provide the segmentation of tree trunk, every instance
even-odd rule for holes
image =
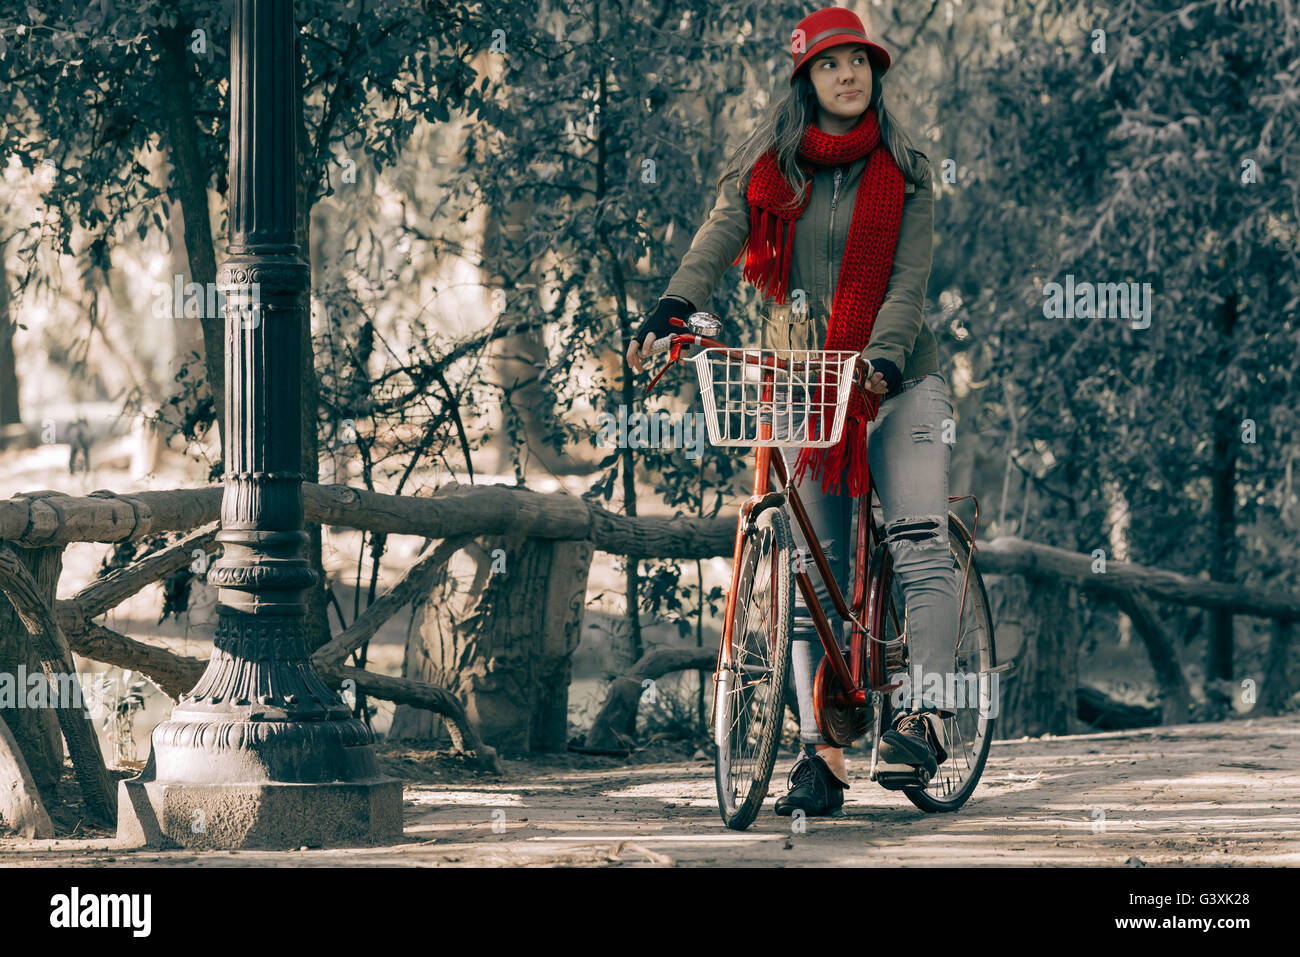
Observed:
[[[21,751],[2,717],[0,720],[0,822],[16,831],[23,838],[50,839],[54,837],[53,826]]]
[[[313,295],[309,294],[308,315],[302,326],[301,405],[301,467],[305,482],[316,483],[319,479],[318,421],[319,387],[314,364],[311,321]],[[311,260],[311,211],[316,200],[314,168],[307,158],[307,149],[310,141],[303,111],[303,57],[300,36],[295,45],[299,95],[294,98],[297,115],[298,222],[297,237],[299,248]],[[309,538],[307,557],[318,578],[317,585],[308,591],[305,627],[310,647],[314,649],[327,644],[331,637],[327,611],[327,579],[323,564],[322,536],[320,523],[309,522],[304,526]],[[313,291],[318,278],[313,271],[311,278]]]
[[[174,180],[183,215],[185,246],[188,254],[190,279],[204,289],[216,281],[215,250],[209,213],[207,186],[211,172],[202,165],[190,80],[191,72],[188,57],[189,25],[178,23],[176,27],[158,29],[159,99],[166,118],[168,143]],[[204,345],[204,365],[208,392],[214,404],[218,448],[224,440],[224,317],[203,315],[200,319]]]
[[[0,448],[4,447],[9,426],[21,425],[19,398],[19,385],[16,373],[16,363],[13,346],[14,323],[10,315],[10,296],[6,266],[4,244],[0,242]]]
[[[619,350],[622,357],[621,393],[622,404],[630,411],[636,407],[636,389],[633,378],[634,374],[627,362],[626,355],[633,333],[628,294],[621,260],[602,225],[596,224],[595,230],[606,256],[620,333]],[[596,141],[595,174],[595,197],[598,209],[607,194],[610,131],[606,122],[604,109],[607,95],[607,68],[602,60],[597,76],[595,103],[600,122]],[[627,556],[625,597],[633,657],[639,659],[643,652],[639,599],[640,593],[639,562],[635,556]],[[635,458],[632,448],[622,448],[621,453],[621,477],[624,513],[631,518],[637,515]],[[598,4],[593,7],[593,32],[597,46],[601,39],[601,10]]]
[[[590,474],[605,452],[572,444],[560,453],[547,440],[548,419],[554,419],[554,399],[541,385],[541,376],[548,359],[546,343],[539,332],[532,330],[503,338],[494,344],[491,352],[497,380],[504,389],[501,428],[497,429],[491,441],[496,453],[495,471],[503,475],[515,471],[514,458],[517,453],[523,460],[534,459],[551,475]],[[525,200],[514,200],[502,208],[490,207],[486,210],[483,234],[483,263],[491,272],[483,278],[489,288],[512,291],[508,307],[518,312],[520,297],[528,297],[531,307],[540,308],[541,286],[535,271],[511,274],[510,240],[523,232],[533,205]],[[512,423],[520,431],[512,436],[508,427]],[[514,447],[516,440],[524,446],[520,453]]]
[[[56,785],[63,771],[64,751],[61,730],[53,708],[15,708],[3,716],[26,761],[36,786],[47,805],[57,804]],[[41,657],[24,624],[8,598],[0,591],[0,673],[18,675],[20,666],[27,675],[42,674]],[[11,547],[36,580],[40,597],[53,606],[62,565],[63,546],[32,548]]]
[[[579,638],[592,545],[582,542],[487,536],[477,539],[454,557],[427,597],[415,606],[402,676],[447,688],[464,702],[468,718],[487,744],[504,751],[562,750],[566,743],[569,660]],[[399,706],[390,735],[395,740],[438,740],[439,722],[431,715]]]
[[[1079,591],[1058,580],[1026,576],[1027,594],[1021,621],[1023,639],[1012,670],[1004,681],[998,728],[1002,737],[1035,736],[1046,734],[1067,734],[1079,729],[1077,692],[1078,684],[1077,653],[1080,637]]]
[[[1115,601],[1130,620],[1144,642],[1148,657],[1154,670],[1161,700],[1162,722],[1168,724],[1186,723],[1189,717],[1190,690],[1182,669],[1181,648],[1171,633],[1165,629],[1153,605],[1145,595],[1135,590],[1121,590],[1113,593]]]
[[[531,746],[534,751],[565,751],[568,741],[568,694],[571,678],[571,659],[579,643],[585,608],[588,577],[594,550],[591,541],[559,541],[550,542],[549,576],[545,602],[542,645],[538,659],[531,733]]]
[[[1214,538],[1217,548],[1209,568],[1212,581],[1228,583],[1236,579],[1235,473],[1240,440],[1240,415],[1234,403],[1227,403],[1214,417],[1213,457],[1210,469]],[[1233,614],[1225,609],[1215,609],[1210,614],[1210,628],[1205,675],[1206,697],[1209,702],[1218,702],[1221,709],[1230,709],[1231,705],[1218,690],[1217,682],[1233,680]],[[1222,337],[1220,355],[1225,362],[1228,358],[1230,342],[1237,317],[1236,293],[1229,293],[1219,311],[1217,324]]]

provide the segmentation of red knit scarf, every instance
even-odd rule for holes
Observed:
[[[903,202],[903,177],[887,148],[877,149],[881,142],[876,111],[870,107],[850,133],[834,136],[808,124],[798,154],[815,165],[838,166],[868,156],[857,190],[849,232],[836,286],[824,350],[860,350],[866,347],[891,274]],[[801,207],[780,209],[792,202],[794,194],[776,163],[774,151],[767,152],[755,163],[748,182],[747,197],[751,212],[751,230],[737,262],[747,253],[743,276],[777,303],[787,302],[790,262],[796,222],[809,204],[810,188]],[[837,492],[847,457],[849,494],[856,496],[868,488],[867,424],[877,417],[880,396],[874,393],[854,394],[850,400],[843,438],[829,449],[803,448],[799,454],[793,481],[798,484],[806,468],[822,482],[822,492]],[[832,395],[814,397],[815,402],[835,402]]]

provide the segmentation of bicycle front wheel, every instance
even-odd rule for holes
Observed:
[[[787,517],[778,507],[761,510],[742,546],[731,634],[722,640],[730,642],[731,655],[722,654],[717,674],[714,715],[716,753],[715,780],[720,811],[726,827],[742,831],[755,819],[767,794],[783,724],[786,677],[789,669],[792,605],[790,556],[792,539]]]

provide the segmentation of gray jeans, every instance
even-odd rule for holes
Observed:
[[[948,481],[951,447],[943,438],[954,433],[954,414],[945,377],[938,372],[904,381],[899,394],[882,400],[868,440],[868,462],[881,509],[884,534],[905,599],[911,675],[946,675],[953,671],[957,629],[959,579],[948,541]],[[797,490],[846,602],[852,599],[852,559],[855,540],[855,502],[842,478],[839,494],[827,495],[807,473]],[[815,672],[825,654],[801,594],[796,585],[792,638],[792,667],[799,703],[801,740],[807,744],[825,743],[816,726],[812,691]],[[902,697],[903,707],[919,710],[948,710],[955,704],[947,699],[952,682],[925,680]],[[807,550],[803,553],[820,604],[833,628],[839,625],[840,647],[846,647],[849,624],[841,622]],[[807,542],[791,515],[795,548],[807,548]],[[783,450],[788,470],[794,463],[796,449]]]

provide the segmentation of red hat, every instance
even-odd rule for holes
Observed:
[[[868,48],[869,56],[883,73],[890,65],[890,56],[884,48],[870,41],[858,16],[850,10],[838,7],[828,7],[819,10],[802,19],[792,35],[791,45],[793,61],[790,83],[801,67],[819,53],[831,47],[848,43],[865,44]]]

